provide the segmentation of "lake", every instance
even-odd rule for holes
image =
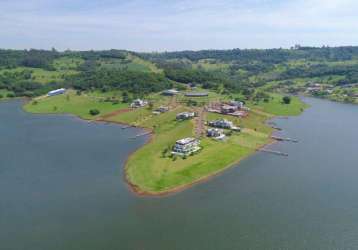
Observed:
[[[31,115],[21,110],[21,101],[0,102],[0,249],[9,250],[162,250],[270,249],[358,249],[358,106],[335,103],[317,99],[305,98],[311,107],[300,116],[287,119],[275,119],[278,126],[285,129],[277,134],[298,139],[299,143],[280,142],[269,148],[289,153],[288,157],[259,153],[243,161],[240,165],[205,183],[200,184],[175,195],[160,198],[138,197],[129,191],[123,179],[123,167],[128,154],[142,145],[147,138],[129,139],[140,131],[136,129],[122,129],[118,125],[87,122],[68,115]]]

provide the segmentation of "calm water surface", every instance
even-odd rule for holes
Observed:
[[[313,106],[299,117],[277,120],[278,125],[285,130],[279,134],[300,139],[299,143],[280,143],[271,147],[288,153],[288,158],[261,153],[244,160],[240,166],[233,168],[211,181],[170,197],[160,198],[139,198],[129,192],[123,180],[123,165],[127,155],[145,142],[145,138],[133,140],[128,139],[139,131],[134,129],[123,130],[115,125],[89,123],[70,116],[33,115],[23,112],[19,101],[0,103],[0,249],[9,250],[143,250],[254,249],[358,249],[358,106],[348,105],[313,99],[304,99]]]

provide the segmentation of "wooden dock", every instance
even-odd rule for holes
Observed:
[[[296,143],[300,142],[298,140],[290,138],[286,138],[277,136],[271,136],[272,139],[279,141],[287,141]]]
[[[282,131],[282,128],[278,127],[278,126],[275,122],[271,121],[267,122],[267,124],[268,125],[274,129],[277,130]]]
[[[127,129],[133,127],[132,125],[128,125],[120,127],[123,129]]]
[[[138,134],[133,137],[130,138],[133,139],[143,136],[145,136],[151,134],[151,132],[146,132]]]
[[[266,149],[258,149],[257,151],[268,153],[269,153],[273,154],[287,157],[289,155],[286,153],[282,153],[284,152],[277,151]]]

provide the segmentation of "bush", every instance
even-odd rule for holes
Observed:
[[[226,132],[225,131],[225,135],[229,137],[230,136],[232,136],[233,132],[234,131],[230,130]]]
[[[162,152],[162,158],[165,158],[169,150],[167,149],[169,148],[165,148]]]
[[[26,91],[22,93],[22,96],[29,97],[34,97],[35,96],[34,92],[30,91]]]
[[[291,100],[291,97],[289,96],[284,96],[282,99],[283,103],[286,104],[290,104]]]
[[[94,116],[100,114],[100,111],[97,109],[91,109],[89,112],[90,115]]]
[[[122,102],[125,103],[129,103],[130,101],[130,100],[129,96],[127,92],[123,92],[122,95]]]
[[[198,102],[196,100],[192,100],[190,98],[187,102],[187,106],[198,106]]]
[[[2,99],[4,97],[1,93],[0,95],[0,99]]]
[[[15,96],[16,95],[12,93],[8,93],[7,96],[9,98],[14,98]]]

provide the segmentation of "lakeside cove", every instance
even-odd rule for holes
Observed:
[[[142,197],[132,194],[123,180],[124,176],[123,166],[130,153],[142,147],[148,138],[140,137],[135,140],[128,139],[143,131],[136,128],[125,129],[113,123],[87,122],[68,115],[37,115],[21,111],[22,102],[18,100],[0,103],[0,131],[2,135],[0,142],[2,162],[0,166],[1,221],[0,236],[1,244],[4,249],[51,250],[103,249],[190,250],[205,249],[209,250],[226,249],[356,249],[358,245],[353,235],[358,233],[356,225],[358,218],[356,191],[358,170],[356,166],[358,159],[356,152],[358,117],[357,106],[309,98],[303,98],[311,106],[302,115],[284,119],[276,118],[272,120],[283,130],[276,132],[278,136],[299,139],[300,143],[277,143],[270,145],[268,149],[288,153],[288,158],[259,152],[241,161],[239,165],[222,172],[220,176],[173,195],[158,198],[150,196]]]
[[[87,120],[122,124],[122,128],[136,127],[144,129],[130,139],[135,140],[139,137],[146,137],[147,141],[145,145],[130,154],[125,164],[125,179],[129,186],[136,194],[156,196],[165,195],[181,191],[199,182],[205,181],[231,167],[277,139],[271,137],[275,129],[268,125],[267,121],[277,116],[299,115],[307,106],[296,97],[292,97],[291,104],[282,104],[282,96],[272,93],[269,102],[251,103],[246,104],[250,110],[246,117],[236,117],[207,111],[205,107],[210,104],[229,101],[231,97],[220,95],[210,91],[206,97],[189,97],[180,95],[172,97],[154,94],[144,98],[151,104],[129,109],[127,103],[114,103],[103,101],[109,97],[119,93],[110,93],[90,92],[79,95],[70,89],[66,94],[50,97],[36,99],[27,103],[23,108],[27,111],[33,113],[67,113],[75,115]],[[223,141],[210,138],[206,136],[206,122],[223,118],[241,128],[240,132],[230,132],[225,129],[226,137]],[[170,152],[176,141],[187,137],[194,137],[200,140],[200,151],[183,157],[178,157]],[[194,112],[198,115],[192,119],[178,120],[176,115],[184,112]],[[89,114],[89,109],[98,109],[100,113],[96,115]],[[154,111],[163,107],[169,107],[165,112],[154,113]],[[189,105],[194,101],[196,105]]]

